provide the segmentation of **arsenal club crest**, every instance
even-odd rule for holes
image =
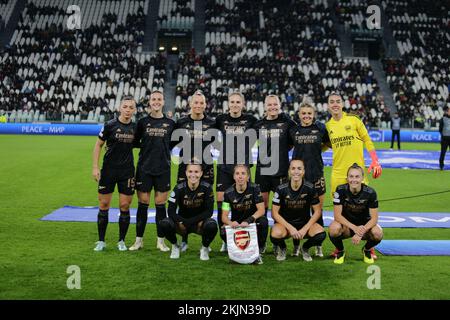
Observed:
[[[244,250],[249,246],[250,242],[250,235],[248,231],[240,230],[242,231],[236,231],[234,234],[234,241],[237,247],[241,249],[242,250]]]

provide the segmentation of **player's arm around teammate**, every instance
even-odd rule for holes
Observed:
[[[347,170],[353,163],[357,163],[360,167],[364,168],[365,163],[363,150],[365,146],[370,155],[372,161],[367,172],[372,173],[372,178],[378,178],[382,172],[382,168],[379,162],[374,145],[371,140],[367,130],[362,121],[355,115],[346,114],[343,110],[344,103],[341,95],[332,91],[328,98],[328,110],[332,116],[326,125],[333,151],[333,161],[331,177],[331,193],[333,194],[336,190],[337,186],[347,183]],[[368,185],[368,179],[364,176],[364,183]],[[336,258],[337,249],[331,254]],[[372,251],[373,259],[377,258],[374,251]]]
[[[345,253],[342,239],[351,238],[354,245],[358,245],[362,239],[367,241],[363,249],[363,254],[364,262],[369,263],[374,263],[374,259],[371,255],[371,250],[383,239],[383,232],[381,227],[377,224],[378,220],[378,202],[375,190],[363,184],[363,178],[364,172],[362,168],[355,163],[349,168],[347,176],[347,184],[339,186],[334,194],[334,221],[330,224],[329,231],[330,239],[338,250],[337,255],[334,261],[337,265],[344,263]]]
[[[322,211],[326,191],[323,164],[322,152],[328,148],[329,142],[328,134],[324,124],[315,120],[315,109],[313,105],[306,103],[302,103],[299,108],[298,113],[298,124],[290,129],[290,139],[293,146],[293,152],[292,159],[303,159],[305,166],[305,180],[312,183],[319,197],[320,205],[320,210]],[[323,257],[322,247],[316,246],[316,256]],[[324,224],[321,214],[318,222],[323,228]],[[294,245],[299,245],[299,241],[294,238]]]
[[[186,165],[193,159],[201,160],[200,162],[203,166],[203,171],[202,180],[207,182],[212,185],[214,184],[214,168],[213,164],[206,164],[203,157],[205,149],[209,148],[210,142],[209,130],[215,127],[215,120],[206,115],[205,111],[207,104],[205,95],[199,90],[190,97],[189,102],[190,111],[188,115],[178,120],[176,125],[176,129],[183,129],[185,132],[185,136],[179,140],[184,142],[184,139],[190,143],[190,154],[187,154],[183,147],[180,151],[180,157],[181,161],[178,166],[177,183],[179,183],[186,180]],[[188,249],[188,238],[187,235],[183,237],[181,246],[182,253]],[[201,148],[195,148],[201,145]]]
[[[201,164],[188,164],[186,168],[186,174],[187,180],[178,184],[174,189],[169,197],[168,218],[163,219],[160,223],[163,234],[172,244],[171,259],[179,259],[181,248],[177,241],[176,233],[185,236],[192,232],[202,236],[202,247],[200,251],[200,260],[209,260],[209,245],[214,239],[218,230],[216,221],[212,218],[214,203],[214,197],[212,188],[209,183],[200,180],[203,172]]]
[[[281,103],[279,97],[275,95],[268,95],[265,99],[265,112],[266,116],[262,119],[256,122],[254,127],[258,133],[259,147],[255,181],[260,186],[264,202],[266,215],[267,211],[270,191],[275,191],[277,186],[286,181],[289,162],[289,157],[288,153],[291,148],[289,144],[289,131],[291,127],[295,126],[295,122],[286,115],[281,112]],[[278,146],[278,162],[267,164],[268,158],[272,158],[276,155],[271,155],[272,143],[276,142]],[[277,172],[272,175],[265,175],[261,174],[261,169],[270,165],[275,166]],[[261,149],[263,146],[267,146],[267,151],[266,158],[263,159]]]
[[[245,97],[239,92],[232,92],[228,98],[228,104],[229,110],[228,114],[221,114],[216,119],[216,128],[221,131],[222,139],[222,146],[217,169],[216,187],[217,197],[217,207],[219,228],[223,225],[221,218],[222,214],[222,205],[224,198],[224,192],[235,183],[233,176],[233,169],[236,164],[251,164],[251,150],[253,141],[245,141],[243,145],[237,143],[236,138],[244,136],[253,126],[257,118],[247,114],[243,114],[243,109],[245,105]],[[223,242],[220,251],[223,252],[227,251],[226,242]],[[245,155],[245,161],[238,160],[243,155]],[[233,159],[229,160],[231,152],[233,155]],[[242,148],[246,149],[242,153]]]
[[[92,175],[94,180],[98,182],[98,190],[99,210],[97,221],[99,239],[94,250],[101,251],[106,248],[105,237],[107,227],[110,204],[116,183],[118,185],[120,214],[119,219],[119,238],[118,247],[120,251],[126,251],[125,240],[130,221],[130,217],[129,208],[131,204],[134,192],[134,163],[132,150],[136,131],[136,127],[131,118],[136,111],[136,105],[134,100],[131,96],[127,96],[122,99],[119,111],[120,113],[119,117],[106,123],[100,132],[93,151],[93,158]],[[101,150],[106,142],[107,150],[104,156],[102,170],[99,170],[99,161]]]
[[[158,91],[153,91],[149,98],[149,115],[139,120],[137,128],[136,142],[140,147],[139,159],[136,172],[136,187],[139,201],[136,220],[136,241],[129,249],[133,251],[143,248],[143,238],[147,222],[151,191],[154,189],[154,200],[156,211],[155,219],[157,232],[157,248],[163,251],[167,251],[171,250],[165,245],[163,235],[160,226],[160,221],[166,217],[166,209],[165,205],[170,188],[171,174],[171,136],[175,125],[174,121],[166,117],[163,112],[164,104],[164,97],[162,92]]]
[[[272,215],[275,221],[271,231],[271,241],[277,248],[277,260],[282,261],[286,259],[286,244],[284,239],[291,237],[298,240],[308,238],[301,248],[302,256],[305,261],[313,261],[308,251],[313,246],[321,246],[326,236],[323,227],[317,223],[322,214],[318,197],[316,191],[311,183],[304,181],[305,169],[303,160],[298,159],[294,159],[290,161],[289,172],[290,181],[277,187],[277,189],[272,200]],[[314,212],[312,216],[310,215],[311,207]],[[294,249],[294,255],[298,255],[297,250]]]

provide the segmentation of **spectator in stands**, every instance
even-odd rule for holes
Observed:
[[[398,150],[400,150],[401,149],[400,144],[400,136],[401,120],[398,113],[396,111],[395,113],[391,120],[391,125],[392,133],[391,144],[390,149],[392,150],[393,148],[395,137],[397,137],[397,142]]]

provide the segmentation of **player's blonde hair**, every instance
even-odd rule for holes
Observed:
[[[245,105],[245,98],[243,94],[241,92],[237,91],[235,92],[233,92],[228,95],[228,99],[229,101],[231,97],[235,95],[239,96],[241,99],[244,105]]]
[[[273,98],[276,99],[277,102],[280,107],[281,107],[281,102],[278,96],[273,94],[270,94],[266,96],[264,101],[264,105],[267,105],[267,102],[269,98]]]
[[[298,111],[300,111],[300,109],[305,108],[311,108],[314,112],[315,114],[317,110],[316,110],[315,106],[309,103],[304,103],[306,102],[302,103],[299,107]]]
[[[201,90],[196,90],[193,95],[189,97],[189,105],[191,105],[193,101],[193,99],[195,96],[199,96],[203,98],[205,104],[206,106],[206,97]]]

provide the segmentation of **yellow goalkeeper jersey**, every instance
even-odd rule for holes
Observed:
[[[365,144],[366,149],[370,151],[375,149],[367,130],[357,115],[349,115],[344,112],[342,117],[338,122],[332,118],[325,124],[330,138],[333,153],[332,176],[339,179],[346,179],[347,175],[347,171],[350,166],[355,163],[364,168],[363,144]]]

